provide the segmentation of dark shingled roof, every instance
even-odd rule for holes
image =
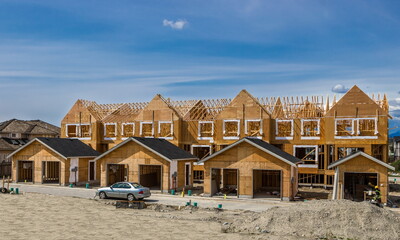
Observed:
[[[30,141],[26,139],[16,139],[4,138],[0,138],[0,150],[11,151],[13,151],[24,145]]]
[[[95,157],[100,155],[100,153],[96,151],[89,146],[77,139],[56,138],[52,138],[38,137],[36,139],[42,142],[57,152],[61,155],[67,158],[70,157]]]
[[[246,139],[271,152],[295,164],[300,162],[301,160],[286,152],[285,152],[278,148],[264,141],[259,139],[246,137]]]
[[[132,137],[132,139],[133,139],[150,148],[161,155],[162,155],[171,160],[184,159],[196,159],[198,158],[194,156],[188,152],[180,148],[166,140],[165,139],[153,138]]]

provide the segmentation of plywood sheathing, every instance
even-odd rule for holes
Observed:
[[[179,114],[168,102],[168,101],[159,94],[157,94],[142,111],[141,110],[135,118],[136,121],[151,121],[155,120],[160,121],[171,121],[178,120],[181,118]]]
[[[17,171],[18,161],[33,161],[33,183],[42,183],[42,165],[43,161],[56,162],[60,162],[60,174],[59,178],[60,180],[59,184],[63,185],[67,185],[69,183],[70,171],[70,158],[66,159],[63,158],[59,155],[45,146],[38,142],[34,142],[12,156],[12,177],[14,182],[18,181],[17,180]],[[79,182],[87,182],[88,178],[88,161],[94,158],[80,158],[79,161],[79,174],[78,178]]]
[[[354,158],[339,165],[339,188],[338,195],[339,199],[343,199],[343,193],[342,188],[344,185],[344,172],[355,173],[378,173],[378,185],[382,195],[382,202],[387,203],[388,187],[388,169],[384,166],[377,163],[361,155]]]
[[[207,195],[211,193],[211,169],[214,168],[238,169],[239,177],[239,195],[243,196],[252,197],[253,195],[253,170],[282,170],[282,197],[287,198],[291,198],[293,195],[293,186],[291,183],[291,165],[290,165],[275,157],[266,153],[255,147],[245,142],[244,142],[204,162],[205,173],[204,184],[204,191]]]
[[[139,182],[139,175],[140,165],[162,165],[162,190],[166,190],[170,189],[171,185],[170,174],[170,162],[149,150],[143,147],[132,141],[116,149],[98,160],[97,159],[97,164],[101,166],[101,186],[107,186],[107,164],[123,164],[128,170],[128,181],[135,182]],[[178,161],[178,178],[177,187],[184,187],[184,179],[182,180],[185,174],[181,172],[184,168],[184,164],[188,162],[188,163],[193,164],[194,161],[190,160],[186,161]]]
[[[359,88],[357,86],[353,86],[339,101],[332,106],[326,114],[327,117],[345,117],[354,118],[358,116],[368,117],[376,117],[381,115],[387,117],[388,113],[387,108],[388,110],[387,102],[379,100],[375,101],[366,94]]]

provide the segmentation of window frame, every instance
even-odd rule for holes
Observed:
[[[158,124],[158,137],[163,139],[172,140],[174,137],[174,126],[173,121],[159,121]],[[165,124],[167,123],[171,124],[170,129],[171,136],[165,137],[160,136],[161,132],[161,124]]]
[[[357,118],[357,135],[360,135],[361,131],[360,133],[360,123],[359,125],[360,120],[374,120],[374,135],[377,135],[379,133],[378,128],[378,119],[375,117],[372,117],[368,118]],[[361,136],[364,137],[371,137],[370,135],[368,136]]]
[[[117,134],[118,136],[117,131],[117,123],[104,123],[104,132],[103,136],[104,140],[116,140]],[[106,130],[107,126],[112,126],[110,125],[114,125],[115,133],[114,131],[114,136],[112,137],[106,137],[107,133]]]
[[[379,135],[378,126],[378,119],[375,117],[368,117],[366,118],[335,118],[334,121],[335,119],[334,125],[335,123],[335,129],[334,138],[337,139],[378,139],[378,133]],[[375,136],[359,136],[359,120],[365,120],[363,119],[375,120],[375,130],[374,132]],[[351,120],[352,122],[352,131],[351,135],[347,136],[338,136],[337,133],[337,121],[341,121],[339,120]]]
[[[262,119],[247,119],[249,120],[245,120],[245,134],[247,135],[249,134],[248,123],[251,122],[260,122],[260,128],[259,135],[255,136],[249,136],[247,137],[259,138],[257,139],[262,139],[263,131],[263,123]]]
[[[69,124],[65,124],[66,130],[65,134],[67,138],[77,139],[84,140],[90,140],[92,135],[92,127],[91,123],[71,123]],[[87,126],[89,126],[89,133],[90,137],[82,137],[81,134],[81,127],[82,125]],[[76,137],[70,137],[68,134],[68,127],[70,126],[75,126]]]
[[[152,121],[141,121],[140,124],[140,135],[141,137],[150,138],[154,138],[154,122]],[[143,124],[151,124],[152,126],[152,132],[151,136],[143,136]]]
[[[296,156],[296,149],[299,148],[314,148],[315,150],[315,163],[313,164],[306,164],[302,163],[298,165],[299,167],[310,168],[318,168],[318,153],[319,155],[318,149],[318,145],[293,145],[293,156],[297,157]]]
[[[321,132],[320,131],[320,120],[322,119],[301,119],[301,139],[304,140],[319,140],[320,138],[320,136],[319,136]],[[307,122],[314,122],[316,121],[317,123],[317,131],[316,136],[305,136],[304,133],[304,123]]]
[[[124,140],[130,137],[133,137],[135,133],[135,123],[133,122],[124,122],[126,123],[122,123],[121,126],[121,136],[123,140]],[[133,127],[132,136],[125,136],[124,126],[126,126],[127,125],[132,125]]]
[[[235,140],[240,138],[240,120],[236,119],[226,119],[228,120],[223,120],[223,139],[226,140]],[[226,130],[226,123],[228,123],[229,121],[229,123],[236,122],[237,126],[237,136],[225,136]]]
[[[214,132],[214,122],[212,121],[198,121],[198,140],[213,140]],[[201,134],[201,124],[205,124],[207,123],[211,123],[211,137],[202,137]]]
[[[278,140],[293,140],[294,132],[294,120],[292,119],[276,119],[275,126],[275,132],[276,134],[275,139]],[[278,126],[280,122],[290,122],[291,124],[291,132],[290,136],[282,136],[284,137],[278,136],[279,132],[279,130]]]

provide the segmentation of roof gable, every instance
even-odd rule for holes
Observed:
[[[326,116],[333,116],[336,114],[337,117],[346,116],[346,117],[359,115],[360,116],[372,116],[376,115],[377,111],[381,114],[387,115],[389,113],[382,108],[356,85],[355,85],[349,90],[345,94],[338,102],[334,104],[326,114]]]
[[[216,119],[241,119],[245,117],[242,115],[246,115],[246,119],[252,119],[269,118],[270,116],[269,112],[258,102],[258,100],[245,90],[242,90],[220,113],[216,117]]]
[[[62,123],[75,123],[80,122],[84,123],[89,123],[97,121],[99,121],[104,117],[98,112],[99,107],[97,103],[95,101],[91,101],[78,99],[64,117],[62,121]]]
[[[200,161],[198,162],[204,162],[215,157],[224,152],[235,147],[244,142],[246,142],[255,147],[279,159],[292,166],[297,167],[296,163],[297,165],[301,160],[289,154],[270,144],[264,141],[259,139],[246,137],[239,140],[225,148],[219,151]]]
[[[354,153],[344,158],[338,160],[332,163],[328,166],[328,169],[330,169],[338,166],[358,156],[362,156],[368,159],[389,169],[394,171],[395,169],[394,167],[386,163],[371,156],[363,152],[359,151],[359,152]]]
[[[176,110],[171,106],[170,106],[164,98],[159,94],[157,94],[148,104],[136,117],[135,119],[141,121],[152,120],[153,118],[159,120],[172,120],[170,119],[176,120],[180,118],[180,116]]]
[[[111,149],[102,154],[95,159],[96,160],[100,159],[119,148],[125,145],[130,142],[134,142],[156,154],[166,160],[170,162],[174,160],[197,160],[197,157],[196,157],[180,148],[175,145],[164,139],[154,138],[130,137],[123,142],[117,145]]]

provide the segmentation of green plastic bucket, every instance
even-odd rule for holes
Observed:
[[[192,190],[188,190],[188,196],[191,196],[192,194]]]
[[[10,191],[13,192],[14,190],[14,188],[10,188]]]
[[[89,183],[86,183],[86,189],[89,189],[90,186]]]
[[[186,206],[190,206],[192,204],[190,202],[186,202]]]
[[[19,188],[16,188],[15,191],[16,194],[19,194]]]
[[[72,188],[73,186],[72,182],[71,184],[70,182],[69,187]]]
[[[222,209],[222,204],[218,204],[218,208],[221,209]]]
[[[171,190],[171,195],[175,195],[175,190]]]
[[[197,202],[194,202],[193,205],[195,207],[199,206],[198,205]]]

